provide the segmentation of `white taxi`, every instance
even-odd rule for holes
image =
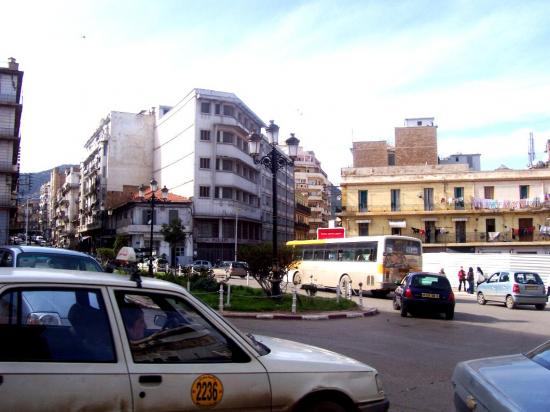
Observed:
[[[376,369],[334,352],[290,341],[260,336],[244,336],[221,316],[194,298],[178,285],[154,279],[131,280],[124,276],[96,274],[92,276],[75,271],[2,268],[0,274],[0,394],[3,410],[39,411],[82,410],[159,411],[177,410],[186,411],[209,409],[218,410],[334,412],[351,411],[386,411],[389,405]]]

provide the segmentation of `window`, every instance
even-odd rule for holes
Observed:
[[[200,133],[200,140],[203,141],[210,141],[210,130],[201,130]]]
[[[227,105],[223,105],[223,115],[228,116],[234,116],[234,110],[233,106]]]
[[[455,187],[454,190],[454,196],[455,210],[463,210],[464,208],[464,188],[462,187]]]
[[[484,189],[484,198],[487,199],[494,199],[494,186],[485,186]]]
[[[201,105],[201,113],[206,114],[210,114],[210,103],[208,102],[202,102]]]
[[[388,153],[388,165],[391,166],[395,166],[395,153]]]
[[[400,211],[400,189],[391,189],[391,211]]]
[[[169,210],[168,213],[169,215],[168,222],[171,223],[174,221],[180,220],[179,219],[179,217],[178,210]]]
[[[234,135],[232,133],[224,131],[223,134],[223,138],[222,142],[228,144],[233,144],[234,139]]]
[[[116,362],[116,358],[110,326],[100,289],[40,288],[35,287],[31,289],[20,288],[8,290],[0,298],[0,361],[17,362],[66,362],[105,363]]]
[[[142,224],[145,225],[151,225],[151,210],[149,209],[145,209],[147,210],[142,210]],[[156,217],[156,210],[153,215],[153,225],[157,224]]]
[[[368,191],[366,190],[360,190],[358,193],[358,206],[359,212],[367,212],[368,210]]]
[[[210,196],[210,187],[208,186],[200,186],[199,189],[199,197],[204,198],[209,198]]]
[[[119,312],[122,318],[134,363],[168,364],[181,363],[224,363],[235,362],[242,363],[249,362],[250,358],[231,340],[220,332],[187,301],[178,296],[156,293],[142,293],[118,291],[115,294]]]
[[[358,236],[368,236],[369,234],[369,223],[358,223]]]
[[[200,158],[200,168],[203,169],[210,169],[210,159],[208,158]]]
[[[216,103],[215,106],[215,113],[216,115],[220,115],[221,111],[221,105],[218,103]]]
[[[232,188],[228,187],[223,187],[222,190],[222,198],[225,199],[232,199],[232,192],[233,194]]]
[[[495,219],[493,218],[487,218],[486,221],[486,233],[492,232],[496,232],[496,226]]]
[[[433,188],[424,188],[423,192],[424,208],[425,211],[432,211],[434,208],[433,192]]]
[[[222,170],[225,171],[232,171],[233,169],[233,161],[229,159],[222,159]]]
[[[529,185],[520,185],[520,199],[528,199],[529,197]]]

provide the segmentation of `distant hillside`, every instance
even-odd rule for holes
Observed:
[[[19,179],[19,189],[18,196],[20,199],[33,198],[40,198],[40,187],[45,183],[49,181],[50,179],[52,169],[34,173],[21,173]],[[56,167],[61,171],[63,171],[77,165],[64,164]]]

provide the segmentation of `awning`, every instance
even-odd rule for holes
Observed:
[[[357,220],[356,223],[371,223],[371,220],[369,219],[365,220]]]
[[[466,217],[462,217],[458,218],[452,218],[452,221],[455,222],[464,222],[468,221],[468,218]]]
[[[406,228],[406,221],[402,220],[404,221],[388,221],[390,228]]]

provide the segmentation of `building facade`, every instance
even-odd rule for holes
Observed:
[[[311,212],[309,219],[309,228],[308,239],[317,239],[317,228],[327,228],[331,212],[330,193],[329,189],[330,183],[326,174],[321,167],[321,163],[316,157],[314,151],[306,151],[299,147],[298,155],[294,163],[295,167],[295,190],[302,195]]]
[[[50,200],[50,182],[48,181],[40,186],[40,192],[39,215],[39,225],[40,231],[47,242],[51,241],[50,214],[49,210]]]
[[[7,67],[0,67],[0,244],[7,244],[10,232],[10,223],[13,224],[17,213],[17,194],[20,163],[20,127],[22,108],[21,100],[23,72],[19,70],[19,66],[14,58],[9,58]]]
[[[296,200],[295,209],[294,228],[295,226],[294,235],[294,240],[307,240],[309,237],[309,219],[311,215],[311,210],[307,205],[306,207],[307,202],[306,197],[301,194],[300,192],[296,192],[295,196]]]
[[[72,167],[65,170],[65,177],[63,185],[56,191],[56,198],[54,237],[56,240],[56,246],[66,248],[76,248],[80,240],[78,236],[79,218],[80,192],[80,171],[79,167]]]
[[[83,248],[89,250],[102,246],[107,246],[106,241],[115,237],[105,231],[108,210],[123,199],[131,197],[134,193],[124,193],[124,186],[136,187],[149,183],[152,177],[153,163],[153,148],[155,116],[154,112],[127,113],[112,111],[106,118],[102,119],[98,128],[86,142],[85,147],[87,155],[80,167],[81,176],[80,191],[80,214],[79,231],[80,239],[85,242]]]
[[[231,93],[200,89],[194,89],[174,107],[160,107],[158,111],[154,155],[154,176],[161,185],[165,185],[173,193],[193,200],[195,258],[212,260],[233,260],[237,245],[272,240],[272,185],[271,174],[265,167],[256,164],[248,152],[247,138],[250,133],[265,127],[265,123],[235,95]],[[294,183],[292,166],[278,172],[278,240],[282,242],[293,237],[294,229]],[[263,145],[265,153],[269,148],[266,140]]]
[[[366,235],[399,234],[417,237],[424,241],[424,251],[498,252],[527,253],[550,253],[550,169],[478,171],[472,171],[467,164],[368,168],[352,168],[342,169],[342,224],[349,236]]]

